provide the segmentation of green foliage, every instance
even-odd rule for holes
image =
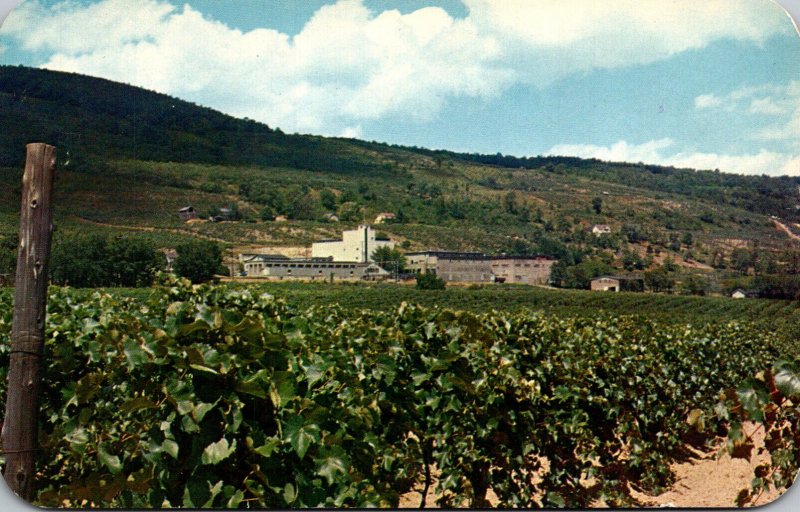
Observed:
[[[708,292],[710,285],[707,279],[701,276],[690,274],[685,277],[682,283],[682,290],[686,293],[692,295],[703,296]]]
[[[733,386],[774,357],[771,336],[740,323],[697,327],[654,323],[636,318],[560,318],[539,313],[470,313],[403,305],[389,312],[349,311],[329,306],[299,311],[270,296],[243,289],[191,285],[187,280],[166,280],[160,292],[145,300],[120,300],[96,292],[86,301],[70,290],[52,289],[46,332],[47,358],[43,373],[40,427],[42,443],[36,504],[43,506],[254,508],[398,506],[398,499],[434,465],[440,470],[436,499],[440,506],[485,506],[485,491],[491,486],[503,507],[563,506],[582,509],[599,500],[611,506],[636,505],[630,486],[656,493],[673,480],[668,463],[683,452],[687,434],[709,436],[709,430],[685,423],[699,408],[708,418],[719,391]],[[0,291],[0,394],[6,381],[11,295]],[[794,390],[796,378],[781,374],[779,387]],[[761,403],[757,392],[749,406]]]
[[[757,373],[754,378],[747,378],[735,389],[729,389],[721,396],[721,400],[714,410],[717,418],[727,435],[724,451],[734,458],[751,459],[755,447],[754,436],[756,429],[745,430],[743,423],[747,421],[757,422],[757,430],[763,430],[765,450],[770,454],[769,460],[755,467],[750,489],[741,489],[736,499],[736,506],[743,507],[753,503],[764,493],[772,489],[784,489],[794,484],[800,464],[800,417],[797,404],[800,400],[800,359],[789,360],[783,359],[775,362],[771,367]]]
[[[558,287],[566,288],[589,289],[593,278],[614,273],[614,269],[607,263],[598,258],[591,258],[574,265],[569,265],[566,260],[557,262],[551,269],[551,280],[554,285]]]
[[[429,272],[424,273],[417,273],[416,278],[416,288],[420,290],[444,290],[446,286],[444,280],[436,276],[436,274]]]
[[[156,251],[151,243],[134,237],[111,237],[99,235],[80,235],[64,238],[55,236],[49,268],[50,279],[57,284],[79,287],[101,287],[116,286],[125,287],[150,286],[156,273],[163,267],[165,262],[164,256]]]
[[[12,282],[11,277],[15,274],[18,251],[18,235],[15,233],[9,233],[5,234],[0,234],[0,275],[5,275],[5,278],[0,277],[0,285],[8,285]]]
[[[200,240],[194,240],[176,246],[177,258],[174,264],[174,269],[177,275],[187,278],[194,283],[201,283],[211,280],[215,274],[226,272],[222,265],[222,252],[219,244],[210,241]]]
[[[662,265],[662,266],[644,273],[644,278],[645,286],[649,289],[656,292],[671,292],[675,285],[675,279],[670,274],[666,267]]]
[[[329,189],[323,189],[320,193],[320,202],[323,208],[327,209],[329,211],[335,211],[337,206],[336,195]]]
[[[594,211],[598,215],[602,213],[602,198],[598,197],[594,197],[592,200],[592,207]]]
[[[406,259],[402,252],[398,249],[385,246],[380,246],[371,253],[371,260],[374,261],[385,270],[391,273],[401,274],[405,272]]]

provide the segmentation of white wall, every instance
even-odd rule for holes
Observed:
[[[361,225],[356,230],[348,230],[343,232],[342,241],[328,242],[317,242],[312,244],[312,257],[332,257],[334,261],[360,262],[373,261],[372,254],[378,247],[387,246],[391,248],[394,247],[394,242],[388,241],[380,241],[375,239],[376,232],[370,227],[365,225]],[[366,233],[366,249],[367,259],[364,258],[365,250],[365,231]]]

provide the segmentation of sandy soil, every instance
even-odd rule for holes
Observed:
[[[750,461],[743,459],[733,459],[727,454],[717,458],[715,452],[695,461],[672,465],[677,481],[670,490],[656,497],[650,497],[640,494],[636,495],[644,502],[656,507],[690,507],[713,508],[722,507],[726,508],[735,507],[735,499],[741,489],[749,489],[755,467],[769,460],[769,453],[759,453],[759,448],[763,447],[764,435],[762,429],[757,429],[753,423],[742,426],[746,433],[753,433],[755,447]],[[755,502],[755,506],[767,504],[780,496],[779,492],[773,490],[760,496]]]
[[[763,432],[752,424],[746,424],[743,428],[748,433],[752,432],[755,446],[751,460],[733,459],[727,454],[717,457],[716,452],[704,455],[693,461],[673,464],[672,468],[676,476],[676,482],[669,490],[659,496],[651,496],[633,491],[633,496],[641,501],[645,507],[664,508],[676,507],[685,508],[735,508],[735,498],[742,489],[749,489],[754,467],[770,459],[767,453],[759,453],[759,448],[763,447]],[[401,496],[399,508],[419,508],[421,499],[421,485],[412,491]],[[781,493],[773,490],[758,497],[753,506],[764,505],[778,498]],[[435,477],[434,484],[428,493],[425,508],[435,508]],[[498,500],[491,488],[487,494],[490,504],[497,506]]]

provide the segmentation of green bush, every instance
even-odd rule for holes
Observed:
[[[149,286],[153,281],[154,276],[165,264],[165,257],[157,252],[150,242],[136,238],[118,236],[114,237],[98,235],[80,235],[54,240],[49,270],[52,283],[77,287],[126,287]]]
[[[216,273],[226,273],[222,265],[222,251],[219,244],[210,241],[200,240],[195,240],[176,246],[177,256],[174,267],[175,273],[180,276],[188,278],[194,283],[200,283],[210,281]]]
[[[418,273],[416,277],[416,288],[424,290],[443,290],[446,286],[444,281],[432,273]]]

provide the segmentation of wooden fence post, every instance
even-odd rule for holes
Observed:
[[[11,489],[29,503],[33,497],[34,458],[38,445],[37,433],[40,368],[43,351],[48,279],[48,262],[53,228],[51,202],[57,148],[41,143],[27,144],[27,154],[22,187],[19,246],[15,286],[13,321],[5,416],[2,432],[2,446],[5,459],[4,478]]]

